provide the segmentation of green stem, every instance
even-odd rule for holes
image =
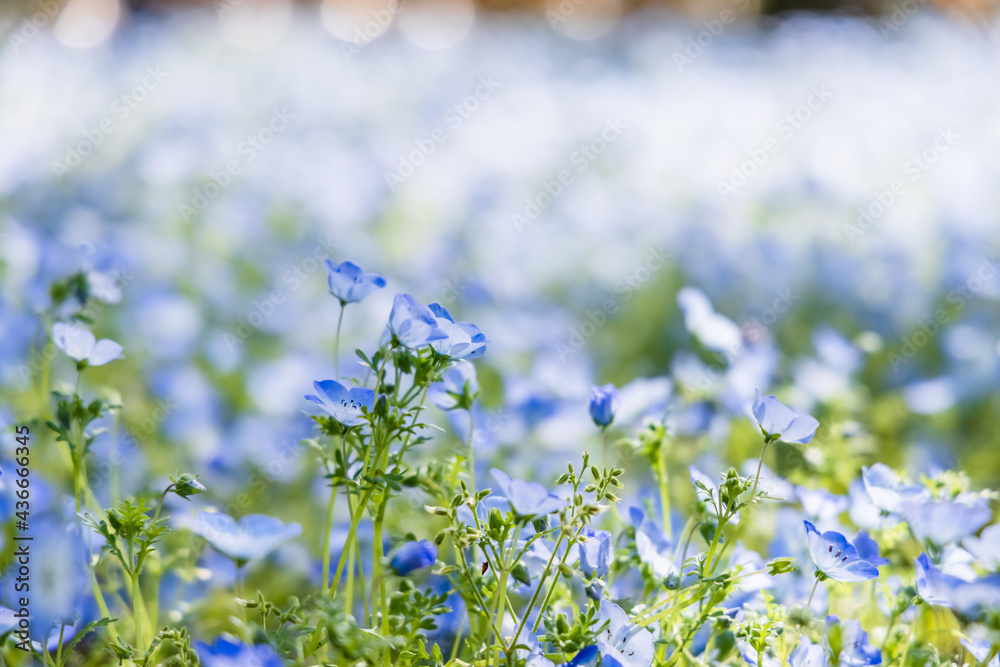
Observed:
[[[137,569],[130,573],[132,588],[133,614],[135,636],[137,649],[141,653],[145,651],[143,632],[141,593],[139,582],[139,574]]]
[[[468,440],[469,464],[469,474],[471,494],[474,495],[477,493],[476,487],[475,470],[474,435],[475,434],[474,425],[474,418],[471,405],[468,410],[469,420],[469,436]]]
[[[669,538],[671,534],[670,503],[668,488],[667,467],[666,456],[663,450],[663,443],[661,439],[657,457],[661,505],[663,516],[663,528],[665,535]]]
[[[750,498],[753,499],[757,488],[764,458],[768,447],[771,443],[771,439],[769,435],[765,439],[759,461],[756,475]]]
[[[817,578],[812,589],[809,597],[806,604],[806,607],[809,608],[811,607],[811,602],[819,583],[819,579]]]
[[[511,645],[516,645],[518,639],[525,625],[539,594],[544,586],[544,584],[550,573],[554,561],[565,535],[561,532],[559,538],[553,548],[552,552],[536,588],[523,614],[522,620],[516,631]],[[555,579],[552,585],[554,587]],[[559,580],[557,575],[556,580]]]
[[[340,300],[340,311],[337,324],[334,351],[335,375],[335,379],[339,382],[340,377],[339,374],[339,349],[340,345],[341,329],[345,308],[345,303]]]
[[[326,521],[324,525],[324,536],[322,556],[322,589],[327,591],[329,582],[330,552],[330,545],[336,498],[338,490],[331,482],[331,490],[326,515]]]

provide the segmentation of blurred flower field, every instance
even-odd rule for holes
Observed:
[[[282,39],[262,51],[235,47],[214,15],[188,12],[133,23],[98,48],[71,51],[44,32],[0,50],[0,470],[0,629],[3,664],[22,665],[649,665],[1000,665],[1000,531],[993,522],[1000,479],[1000,294],[997,183],[1000,178],[1000,55],[990,26],[959,25],[922,10],[893,28],[856,18],[799,16],[756,28],[735,23],[720,34],[654,12],[632,16],[596,42],[567,40],[545,22],[493,16],[448,50],[423,49],[392,30],[376,41],[342,42],[298,14]]]

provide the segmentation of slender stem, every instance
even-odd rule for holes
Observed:
[[[518,639],[525,625],[539,594],[544,586],[544,584],[549,575],[554,561],[565,535],[561,532],[559,538],[553,548],[552,552],[536,588],[524,612],[522,620],[516,631],[511,645],[516,645]]]
[[[474,418],[471,406],[468,408],[469,422],[468,453],[470,488],[473,496],[477,493],[476,487],[475,468],[474,433]]]
[[[811,602],[819,583],[819,579],[817,578],[812,589],[809,597],[806,604],[806,607],[809,608],[811,607]]]
[[[339,349],[340,345],[341,329],[345,308],[345,303],[340,300],[340,311],[336,331],[334,351],[335,375],[335,379],[339,382],[340,377],[339,374]]]
[[[666,457],[662,440],[661,439],[657,457],[660,495],[663,518],[663,528],[665,535],[669,538],[671,534],[670,502],[668,488],[667,466]]]
[[[752,500],[755,494],[758,484],[762,468],[763,460],[768,447],[771,442],[770,437],[766,437],[764,443],[758,465],[757,473],[756,474],[753,487],[750,498]]]
[[[604,469],[609,467],[608,445],[607,438],[607,426],[602,427],[602,461]]]
[[[324,525],[324,538],[322,556],[322,589],[327,590],[329,582],[330,554],[330,545],[336,498],[339,489],[331,483],[330,498],[328,502],[326,517],[326,521]]]
[[[141,599],[141,592],[139,584],[139,577],[138,569],[132,571],[131,576],[133,607],[133,616],[136,645],[140,652],[145,651],[143,635],[143,625],[141,617],[141,610],[142,606]]]

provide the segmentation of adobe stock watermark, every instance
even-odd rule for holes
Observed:
[[[888,360],[894,373],[914,358],[920,350],[930,343],[947,323],[951,322],[986,285],[995,278],[1000,267],[997,256],[991,258],[983,257],[974,273],[965,282],[949,291],[945,298],[948,306],[937,309],[933,315],[920,323],[919,329],[908,336],[904,336],[898,350],[889,352]]]
[[[59,15],[69,0],[38,0],[37,5],[39,9],[21,19],[7,37],[7,42],[11,50],[15,53],[19,53],[21,48],[25,46]]]
[[[112,134],[131,114],[137,108],[147,99],[151,92],[159,87],[168,74],[157,65],[144,68],[144,75],[139,84],[116,98],[110,105],[110,115],[104,117],[93,128],[87,128],[82,131],[83,138],[71,146],[67,145],[62,160],[52,162],[52,171],[59,181],[81,165],[86,157],[92,154],[103,142],[106,136]]]
[[[701,57],[714,41],[724,33],[727,27],[735,22],[738,17],[738,13],[728,8],[722,10],[716,18],[701,21],[704,28],[688,38],[683,49],[676,49],[673,54],[673,60],[679,72],[682,72],[696,60]],[[746,11],[750,5],[750,0],[731,0],[739,11]]]
[[[232,183],[234,178],[242,173],[243,168],[252,163],[276,138],[288,128],[295,119],[295,115],[283,107],[273,109],[272,115],[265,124],[239,144],[237,151],[238,158],[230,159],[219,170],[209,170],[209,182],[194,188],[190,200],[179,205],[178,212],[185,222],[189,223],[196,213],[202,212]]]
[[[451,133],[457,130],[479,109],[483,102],[487,101],[503,83],[496,80],[495,75],[491,74],[478,78],[478,84],[471,93],[448,108],[441,116],[446,127],[436,126],[427,136],[414,140],[415,149],[397,157],[397,167],[395,171],[384,170],[384,178],[392,191],[412,175],[437,151],[438,147],[447,141]]]
[[[340,50],[348,63],[352,62],[353,58],[359,54],[380,36],[384,33],[402,9],[399,0],[389,0],[386,7],[382,9],[375,9],[369,12],[367,21],[362,25],[356,27],[350,41],[340,41]]]
[[[880,220],[895,203],[901,197],[907,192],[908,183],[915,183],[952,147],[959,136],[949,125],[947,128],[938,128],[936,137],[931,145],[919,154],[914,154],[904,162],[901,169],[903,178],[894,179],[887,188],[878,192],[870,203],[858,209],[858,215],[855,224],[844,223],[843,230],[849,241],[853,244],[871,228],[876,221]]]
[[[891,5],[891,12],[887,12],[885,16],[879,19],[877,23],[881,37],[885,40],[889,35],[898,31],[923,7],[927,4],[927,0],[902,0]]]
[[[323,268],[325,260],[332,258],[334,250],[339,247],[336,234],[330,233],[326,238],[318,237],[311,253],[281,273],[281,282],[287,289],[275,287],[266,297],[252,301],[252,306],[246,316],[238,320],[233,333],[226,333],[223,338],[231,351],[235,351],[270,319],[286,301],[288,294],[296,291],[317,271]]]
[[[604,300],[597,308],[585,311],[586,320],[575,326],[571,326],[568,338],[565,343],[561,342],[556,344],[556,350],[562,363],[581,350],[589,339],[595,335],[637,292],[642,286],[649,282],[658,271],[664,267],[673,254],[660,245],[649,248],[644,260],[634,269],[620,278],[614,285],[615,295]]]
[[[767,163],[771,156],[778,152],[784,143],[791,139],[799,130],[813,118],[814,114],[824,107],[833,95],[824,84],[810,87],[809,94],[803,103],[777,121],[775,125],[776,136],[768,137],[762,144],[747,151],[747,158],[733,168],[727,181],[717,181],[717,188],[723,203],[740,188]]]
[[[801,295],[793,293],[790,288],[774,290],[775,297],[770,305],[762,310],[755,316],[744,321],[739,327],[743,335],[741,339],[726,350],[722,350],[715,353],[716,359],[727,367],[731,367],[747,350],[746,342],[755,343],[762,341],[767,333],[780,318],[790,310],[801,299]],[[694,387],[701,391],[706,391],[716,382],[723,378],[725,371],[713,366],[704,365]]]
[[[136,276],[118,270],[109,272],[111,278],[110,282],[101,288],[94,288],[85,308],[80,311],[79,315],[91,321],[96,321],[109,304],[117,301],[125,287],[135,280]],[[49,366],[58,353],[58,349],[50,338],[41,350],[32,350],[28,361],[19,365],[17,370],[24,387],[29,387],[36,376]]]
[[[616,116],[612,119],[607,119],[603,128],[595,137],[580,146],[570,155],[568,167],[560,169],[552,180],[542,180],[541,191],[532,197],[526,198],[524,207],[518,212],[511,215],[511,221],[518,234],[523,233],[524,229],[533,224],[541,216],[542,212],[549,208],[575,180],[575,174],[582,174],[617,141],[629,125]]]

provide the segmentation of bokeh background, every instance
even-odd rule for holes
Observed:
[[[483,394],[474,432],[481,467],[503,460],[510,472],[545,479],[598,440],[586,415],[586,392],[593,382],[614,382],[625,389],[617,434],[624,435],[646,415],[667,413],[677,444],[672,468],[682,480],[691,461],[740,464],[760,447],[745,411],[757,387],[821,418],[821,433],[808,449],[781,448],[773,465],[796,482],[820,473],[843,493],[862,464],[878,460],[914,471],[957,464],[983,486],[997,486],[1000,421],[1000,266],[996,255],[1000,228],[1000,55],[992,6],[983,2],[707,2],[641,3],[589,0],[517,3],[234,0],[199,3],[37,0],[5,4],[0,77],[0,407],[6,458],[14,443],[7,426],[43,413],[42,372],[50,282],[85,271],[97,297],[94,332],[122,343],[127,359],[87,372],[86,391],[122,398],[123,408],[94,446],[98,461],[122,451],[125,463],[96,483],[99,498],[153,489],[178,470],[197,472],[210,491],[189,507],[217,506],[235,514],[262,512],[305,523],[302,512],[321,512],[325,485],[298,443],[312,432],[303,399],[314,380],[332,376],[337,305],[326,291],[324,259],[351,260],[386,276],[390,286],[347,312],[340,369],[360,377],[353,349],[374,350],[396,291],[443,303],[461,319],[477,323],[492,342],[478,365]],[[742,332],[735,349],[693,339],[675,297],[684,285],[700,289]],[[315,577],[319,527],[307,525],[305,537],[281,550],[279,578]],[[61,489],[69,475],[54,448],[40,446],[39,483]],[[456,414],[434,415],[447,432],[423,454],[458,447],[467,427]],[[51,387],[70,386],[75,376],[66,358],[52,358]]]

